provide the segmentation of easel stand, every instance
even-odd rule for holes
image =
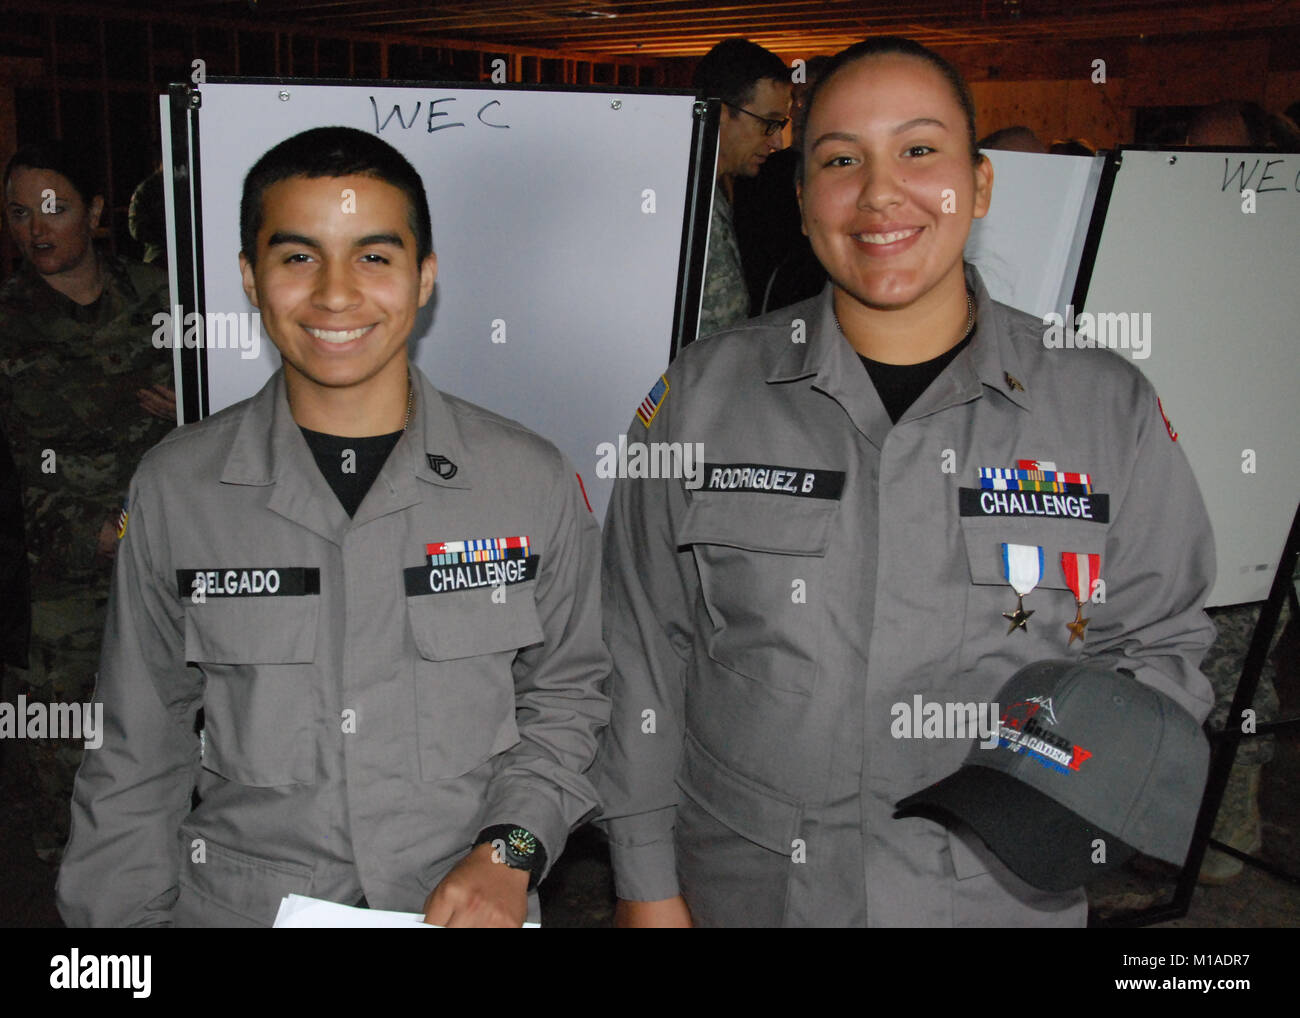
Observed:
[[[1266,861],[1212,840],[1211,836],[1241,739],[1300,728],[1300,717],[1259,725],[1254,733],[1242,733],[1240,722],[1243,712],[1252,705],[1284,603],[1288,598],[1292,601],[1294,616],[1300,618],[1293,579],[1300,548],[1300,510],[1298,506],[1267,600],[1263,604],[1224,730],[1209,733],[1213,752],[1207,784],[1188,855],[1171,900],[1166,903],[1097,922],[1098,927],[1137,927],[1180,918],[1187,914],[1206,850],[1211,847],[1237,858],[1280,879],[1300,886],[1300,877]]]

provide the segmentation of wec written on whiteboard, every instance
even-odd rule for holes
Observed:
[[[1255,195],[1271,192],[1289,191],[1300,195],[1300,161],[1292,160],[1289,166],[1286,158],[1256,159],[1236,159],[1236,169],[1232,168],[1233,159],[1225,156],[1223,181],[1220,192],[1227,192],[1231,187],[1234,192],[1251,201]],[[1253,211],[1253,207],[1243,211]]]
[[[450,128],[467,127],[466,120],[452,119],[466,114],[474,106],[462,102],[460,97],[453,96],[427,100],[417,100],[412,108],[403,109],[402,104],[394,104],[382,121],[379,106],[373,95],[369,99],[374,115],[376,135],[381,134],[395,118],[400,128],[409,130],[421,121],[421,109],[425,108],[424,122],[428,134]],[[510,124],[501,122],[503,111],[491,109],[502,105],[498,99],[492,99],[479,106],[474,116],[478,123],[490,128],[509,129]]]

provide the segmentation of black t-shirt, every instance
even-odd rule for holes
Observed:
[[[385,461],[403,433],[399,431],[385,435],[369,437],[341,437],[312,431],[299,426],[322,473],[347,513],[352,518],[377,477]]]
[[[892,423],[896,423],[902,415],[929,386],[942,371],[971,341],[975,332],[973,328],[971,333],[958,344],[936,358],[922,363],[902,365],[888,364],[872,360],[860,354],[859,358],[866,369],[883,403]]]

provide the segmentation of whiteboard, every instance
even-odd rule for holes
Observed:
[[[311,127],[341,125],[373,132],[405,154],[425,180],[439,270],[434,295],[412,334],[412,358],[438,388],[519,421],[556,443],[580,470],[597,517],[602,518],[613,480],[596,477],[597,447],[624,434],[633,413],[671,357],[684,218],[693,175],[691,160],[695,100],[693,94],[461,86],[211,81],[198,88],[201,104],[197,114],[201,278],[206,312],[250,312],[238,271],[238,212],[243,178],[259,156],[283,139]],[[236,349],[207,349],[209,414],[255,393],[280,363],[267,338],[255,360]]]
[[[984,218],[973,220],[964,258],[976,266],[992,298],[1040,318],[1051,312],[1064,314],[1073,292],[1106,155],[1089,157],[990,150],[984,153],[993,164],[994,178],[990,209]]]
[[[1213,523],[1219,573],[1210,606],[1266,599],[1300,495],[1300,155],[1124,150],[1109,203],[1084,310],[1151,313],[1150,353],[1135,362],[1154,384],[1194,470]],[[1242,187],[1255,190],[1255,212],[1243,211]]]

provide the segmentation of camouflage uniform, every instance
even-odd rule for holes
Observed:
[[[171,429],[170,423],[144,414],[136,390],[158,383],[171,384],[170,357],[152,346],[153,314],[169,306],[166,274],[152,267],[127,263],[101,251],[106,288],[95,302],[83,307],[52,288],[27,264],[0,288],[0,424],[8,436],[21,481],[32,595],[32,631],[28,670],[12,669],[5,676],[6,700],[25,692],[28,702],[88,702],[93,689],[112,565],[96,555],[100,528],[120,512],[129,481],[139,458]],[[65,841],[72,782],[83,751],[79,741],[23,739],[7,759],[25,762],[48,821],[37,835],[38,854],[51,859]]]
[[[30,636],[30,586],[25,543],[21,491],[16,467],[4,429],[0,426],[0,605],[4,606],[0,614],[0,676],[7,665],[25,668],[28,663],[28,647]],[[0,762],[3,758],[4,746],[0,743]]]
[[[1218,630],[1218,637],[1202,662],[1201,670],[1211,682],[1215,693],[1215,706],[1208,720],[1212,731],[1223,731],[1263,603],[1248,604],[1207,610]],[[1272,659],[1272,652],[1286,623],[1286,609],[1278,623],[1253,704],[1256,725],[1277,720],[1279,704],[1274,682],[1276,671]],[[1260,765],[1273,759],[1273,735],[1242,738],[1235,757],[1236,766]]]
[[[750,299],[733,222],[733,212],[730,204],[719,186],[714,195],[698,332],[701,337],[738,324],[750,316]]]

